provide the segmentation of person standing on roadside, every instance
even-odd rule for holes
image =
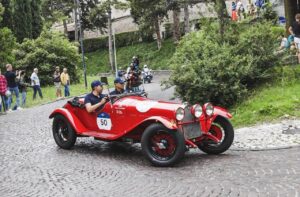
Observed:
[[[55,71],[53,75],[53,80],[56,90],[56,96],[57,98],[61,98],[62,97],[61,92],[61,77],[60,70],[59,66],[56,66]]]
[[[31,78],[31,84],[33,87],[34,92],[33,96],[33,100],[35,100],[36,96],[37,91],[39,95],[42,100],[43,98],[42,92],[40,86],[40,82],[39,78],[37,74],[38,74],[38,69],[36,68],[34,68],[34,70],[30,78]]]
[[[7,104],[7,110],[10,111],[11,109],[12,100],[13,92],[16,96],[16,103],[13,108],[13,110],[20,109],[20,104],[19,91],[18,86],[16,82],[16,77],[17,77],[15,72],[13,72],[13,68],[11,64],[7,64],[6,67],[7,72],[5,73],[5,77],[7,81],[8,85],[8,89],[11,93],[12,94],[8,97]]]
[[[61,83],[64,87],[64,93],[65,97],[66,97],[70,96],[70,92],[69,87],[70,83],[70,79],[69,75],[67,71],[67,68],[65,68],[63,69],[63,73],[61,73],[60,80],[61,78]]]
[[[27,86],[31,86],[25,82],[25,74],[26,74],[24,70],[20,70],[22,71],[19,71],[19,77],[18,75],[19,81],[19,89],[22,95],[22,101],[21,106],[24,107],[25,107],[26,103],[27,91]]]
[[[1,99],[0,105],[0,113],[2,109],[1,109],[2,107],[1,106],[3,106],[3,111],[5,114],[6,110],[6,96],[5,94],[7,90],[7,81],[4,75],[1,74],[1,68],[0,71],[0,101]]]
[[[300,64],[300,14],[298,14],[300,13],[296,14],[295,19],[296,21],[291,24],[293,25],[289,27],[289,30],[290,34],[294,36],[294,41],[297,51],[298,61]]]

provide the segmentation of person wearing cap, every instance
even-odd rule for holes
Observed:
[[[84,103],[87,111],[90,113],[91,113],[100,108],[107,102],[108,98],[106,95],[102,94],[103,88],[102,83],[98,80],[91,82],[91,84],[92,92],[86,95],[84,99]]]
[[[120,78],[116,78],[114,81],[115,86],[115,90],[110,93],[110,95],[116,95],[125,93],[124,86],[124,81]]]

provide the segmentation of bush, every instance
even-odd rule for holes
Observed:
[[[142,42],[140,41],[147,42],[151,42],[154,40],[152,34],[150,34],[146,32],[140,32],[136,31],[134,32],[128,32],[117,34],[116,35],[115,39],[116,45],[118,48],[121,47],[129,46],[135,44]],[[107,36],[105,37],[86,39],[83,41],[84,45],[85,52],[92,52],[102,49],[108,48],[108,38]]]
[[[60,68],[66,67],[71,78],[71,82],[75,83],[79,81],[79,76],[76,67],[80,61],[80,56],[78,53],[78,46],[72,44],[62,35],[54,32],[44,31],[39,38],[35,40],[31,40],[27,39],[21,44],[19,44],[15,52],[16,58],[16,68],[25,70],[27,76],[30,76],[34,68],[39,68],[39,75],[42,85],[53,85],[53,80],[52,76],[54,72],[56,66],[60,66]]]
[[[264,80],[272,77],[271,69],[275,66],[278,60],[274,52],[276,40],[270,31],[265,32],[265,29],[270,29],[271,25],[267,23],[250,25],[246,30],[234,24],[228,24],[226,28],[226,33],[222,39],[218,33],[219,29],[216,23],[204,26],[202,30],[188,35],[182,40],[175,54],[171,60],[171,66],[174,70],[168,82],[171,85],[176,85],[176,94],[186,101],[193,103],[201,102],[202,103],[210,101],[215,104],[229,107],[245,97],[249,89],[250,89]]]

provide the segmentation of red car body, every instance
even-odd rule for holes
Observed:
[[[172,158],[172,155],[176,155],[176,151],[182,149],[183,143],[185,151],[187,147],[198,147],[205,152],[214,154],[218,154],[227,150],[230,146],[233,140],[233,130],[229,120],[232,116],[225,109],[218,107],[213,107],[213,114],[208,115],[206,112],[206,107],[212,107],[211,103],[202,106],[202,112],[201,116],[197,118],[193,113],[195,106],[184,104],[160,101],[152,100],[137,94],[129,94],[111,98],[112,101],[106,103],[104,107],[100,110],[92,113],[88,113],[83,104],[85,99],[81,98],[70,101],[63,107],[54,110],[49,118],[54,118],[58,116],[66,122],[65,129],[68,128],[74,132],[76,137],[89,136],[99,140],[108,141],[121,141],[142,143],[142,148],[148,158],[154,165],[161,166],[167,166],[172,165],[178,161],[183,155],[182,150],[180,151],[178,158]],[[53,133],[59,146],[58,140],[60,135],[64,141],[69,135],[63,135],[64,128],[56,125],[60,122],[54,120],[53,125]],[[178,120],[176,115],[179,108],[184,110],[183,120]],[[218,150],[205,150],[204,146],[209,146],[213,149]],[[221,120],[221,123],[215,124],[216,119]],[[71,142],[71,146],[60,146],[63,148],[69,148],[73,145]],[[218,145],[223,146],[220,151]],[[151,156],[153,150],[155,157]],[[143,144],[150,144],[144,147]],[[146,135],[144,132],[151,133]],[[173,135],[178,132],[177,136]],[[178,148],[179,144],[181,148]]]

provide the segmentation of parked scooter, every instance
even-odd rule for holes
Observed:
[[[152,70],[147,67],[149,66],[145,65],[144,66],[142,73],[144,83],[149,82],[147,83],[151,83],[151,82],[153,78],[153,76],[151,72]]]

